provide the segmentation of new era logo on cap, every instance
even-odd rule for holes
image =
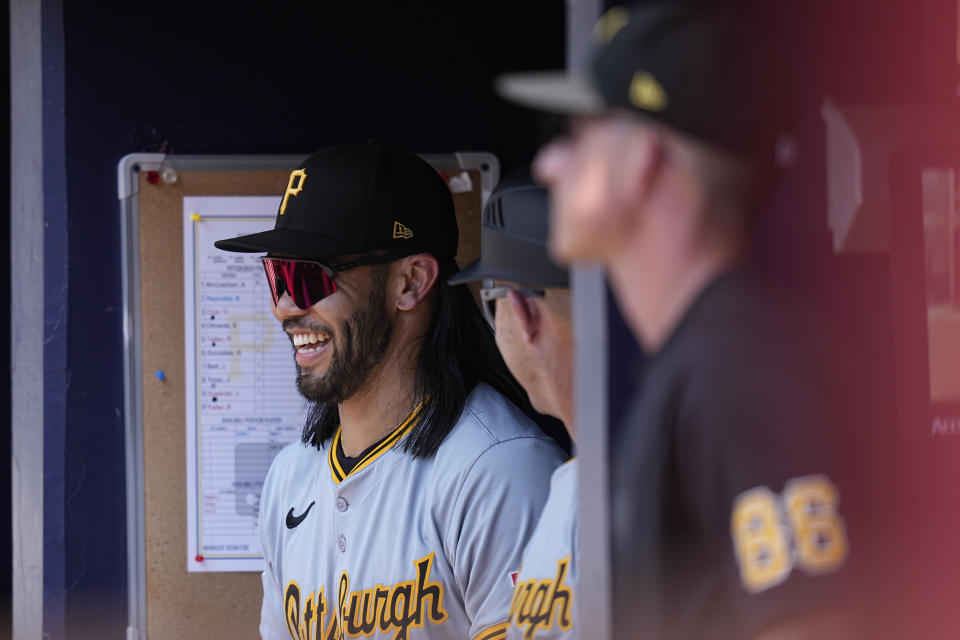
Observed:
[[[636,107],[645,111],[658,112],[663,111],[668,103],[666,91],[653,75],[644,71],[636,71],[629,88],[629,101]]]
[[[393,228],[393,239],[408,239],[413,238],[413,231],[399,222],[395,220]]]

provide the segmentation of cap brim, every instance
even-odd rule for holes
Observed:
[[[569,287],[569,282],[565,272],[558,270],[554,273],[534,275],[517,273],[497,266],[484,263],[482,258],[471,263],[447,280],[449,285],[456,285],[490,279],[521,283],[528,285],[550,288],[564,288]]]
[[[494,84],[496,92],[506,100],[528,107],[548,112],[576,114],[591,114],[603,112],[608,109],[602,97],[587,77],[557,71],[507,74],[496,77]]]
[[[453,276],[447,280],[448,284],[455,285],[478,281],[481,280],[502,277],[493,272],[488,266],[483,264],[482,259],[473,262],[461,269]]]
[[[214,246],[224,251],[251,253],[259,252],[302,257],[323,258],[354,253],[361,253],[370,250],[374,247],[349,243],[342,240],[319,234],[290,229],[272,229],[263,232],[215,241]]]

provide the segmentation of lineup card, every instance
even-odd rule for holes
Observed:
[[[259,254],[230,253],[216,249],[213,241],[272,228],[280,198],[259,196],[185,197],[183,201],[184,256],[187,483],[187,567],[190,572],[263,571],[263,561],[258,537],[257,520],[262,484],[272,459],[282,447],[300,437],[307,408],[295,386],[296,370],[289,339],[270,312],[270,298]]]

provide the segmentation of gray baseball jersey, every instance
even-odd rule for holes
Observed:
[[[505,637],[513,586],[511,579],[520,565],[522,548],[533,530],[548,494],[551,474],[563,459],[562,450],[509,402],[487,385],[478,384],[469,395],[461,416],[434,456],[423,460],[404,453],[400,446],[411,425],[403,424],[345,475],[334,454],[339,433],[321,450],[296,442],[279,452],[268,473],[261,498],[260,533],[266,564],[260,633],[266,639],[327,640],[346,637],[501,640]]]
[[[577,483],[576,460],[570,460],[555,471],[552,478],[549,497],[535,530],[525,548],[510,611],[510,623],[506,637],[515,640],[546,640],[560,638],[567,640],[579,637],[577,632],[575,599],[577,571],[576,556],[577,522]]]

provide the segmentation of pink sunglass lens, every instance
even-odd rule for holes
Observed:
[[[268,281],[274,301],[277,304],[284,293],[289,293],[296,306],[301,309],[306,309],[325,297],[336,291],[336,286],[320,265],[311,263],[286,260],[263,260]]]

